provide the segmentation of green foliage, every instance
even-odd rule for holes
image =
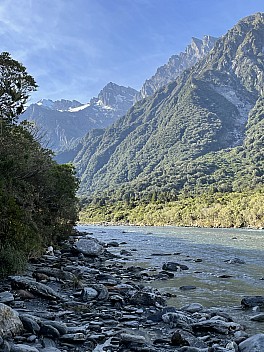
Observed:
[[[154,225],[159,226],[163,225],[186,226],[211,227],[241,227],[264,228],[264,211],[263,207],[264,199],[264,189],[261,188],[254,191],[226,193],[205,193],[198,196],[192,197],[181,194],[177,201],[163,202],[157,201],[144,203],[138,201],[132,207],[124,202],[109,202],[104,205],[90,204],[81,211],[80,217],[80,221],[84,223],[102,223],[104,222],[140,225]]]
[[[27,73],[26,68],[22,64],[11,58],[10,54],[6,52],[0,53],[0,107],[1,105],[0,116],[1,120],[3,120],[7,123],[12,123],[16,120],[18,116],[23,110],[26,102],[29,96],[29,92],[36,90],[37,86],[32,76]]]
[[[32,78],[28,77],[23,67],[18,67],[16,62],[13,63],[11,58],[5,54],[1,56],[6,59],[2,64],[7,72],[11,72],[9,84],[11,88],[21,87],[21,95],[14,98],[8,89],[5,76],[0,77],[0,86],[2,83],[2,89],[7,89],[7,94],[2,93],[1,98],[4,103],[0,109],[2,120],[2,128],[0,136],[0,259],[2,266],[2,274],[11,273],[23,268],[22,264],[26,258],[40,254],[46,245],[56,244],[62,239],[67,237],[72,231],[78,215],[77,199],[75,195],[78,185],[73,167],[69,165],[59,165],[53,160],[51,151],[43,148],[35,139],[26,123],[19,125],[15,124],[16,119],[14,107],[22,104],[32,89]],[[18,84],[17,76],[12,74],[15,69],[20,70],[24,80]],[[5,66],[10,63],[10,67]]]

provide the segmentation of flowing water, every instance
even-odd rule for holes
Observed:
[[[238,229],[218,229],[167,227],[108,226],[79,226],[78,230],[90,233],[95,237],[105,242],[116,241],[120,243],[125,241],[119,248],[108,248],[112,253],[119,254],[121,249],[129,250],[133,255],[119,261],[128,266],[134,265],[141,266],[156,271],[160,271],[164,263],[169,261],[187,265],[189,269],[175,273],[175,278],[167,280],[157,280],[143,283],[159,289],[162,293],[173,294],[167,303],[177,307],[194,302],[200,303],[206,307],[221,307],[229,311],[234,311],[238,308],[243,297],[249,295],[264,295],[264,230]],[[194,285],[196,289],[185,291],[181,290],[180,286]],[[231,263],[227,262],[237,257],[245,264]],[[257,330],[264,329],[264,323],[257,323]],[[249,311],[248,317],[252,316],[253,312]]]

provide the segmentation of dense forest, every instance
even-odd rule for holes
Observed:
[[[51,151],[42,147],[39,142],[39,133],[33,126],[25,122],[21,124],[17,123],[19,115],[23,110],[31,92],[37,89],[36,81],[27,72],[25,67],[20,63],[12,59],[10,55],[4,52],[0,54],[0,276],[19,271],[23,268],[28,258],[36,256],[43,252],[45,246],[56,244],[71,233],[78,216],[77,199],[75,195],[78,185],[74,169],[69,165],[60,165],[55,162]]]

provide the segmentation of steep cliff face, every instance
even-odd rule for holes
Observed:
[[[97,98],[92,98],[88,104],[82,104],[77,101],[61,100],[55,101],[44,99],[35,104],[30,105],[20,119],[26,119],[30,121],[34,121],[45,135],[43,142],[55,151],[64,150],[69,148],[75,143],[78,138],[82,137],[90,130],[96,128],[104,128],[110,125],[118,118],[124,115],[133,104],[134,97],[137,91],[129,87],[123,87],[111,82],[102,89]]]
[[[197,179],[202,188],[225,179],[231,188],[235,176],[241,168],[243,152],[236,153],[236,147],[246,148],[244,141],[249,129],[248,118],[255,111],[261,111],[261,107],[264,81],[263,82],[264,62],[263,58],[264,28],[264,16],[260,13],[242,20],[224,36],[217,41],[212,51],[189,70],[185,70],[175,81],[157,91],[154,95],[135,104],[126,115],[98,136],[89,136],[80,147],[75,162],[81,178],[81,194],[86,195],[103,191],[120,193],[133,192],[139,194],[156,191],[167,192],[176,192],[182,189],[197,187]],[[87,159],[85,155],[91,146],[97,146]],[[226,159],[226,150],[235,150]],[[239,157],[233,165],[231,158]],[[263,147],[259,154],[263,154]],[[261,113],[259,118],[264,119]],[[247,166],[252,162],[247,161]],[[217,162],[217,157],[221,162]]]
[[[202,58],[209,53],[209,52],[213,47],[217,39],[211,36],[207,35],[202,39],[192,38],[191,44],[187,46],[186,51],[176,55],[173,55],[166,64],[158,68],[155,74],[150,79],[146,80],[142,87],[140,91],[136,96],[136,100],[138,101],[146,97],[153,95],[156,91],[165,86],[176,79],[183,71],[190,68],[198,62]]]

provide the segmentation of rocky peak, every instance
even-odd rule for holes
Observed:
[[[150,79],[146,80],[140,92],[136,96],[136,102],[148,96],[152,95],[159,89],[173,81],[185,70],[191,67],[197,63],[200,59],[207,55],[214,45],[217,40],[217,38],[208,35],[204,35],[203,39],[194,38],[193,36],[191,43],[187,47],[184,52],[177,54],[172,56],[166,64],[158,68],[155,74]]]
[[[67,111],[70,109],[78,107],[82,105],[81,103],[75,100],[71,100],[73,101],[63,99],[54,101],[49,99],[42,99],[36,103],[37,105],[47,109],[62,111]]]
[[[134,96],[138,92],[134,89],[129,87],[120,86],[112,82],[110,82],[101,90],[99,94],[97,99],[101,101],[103,105],[114,107],[117,105],[121,103],[121,104],[127,101],[128,102],[133,103]]]

